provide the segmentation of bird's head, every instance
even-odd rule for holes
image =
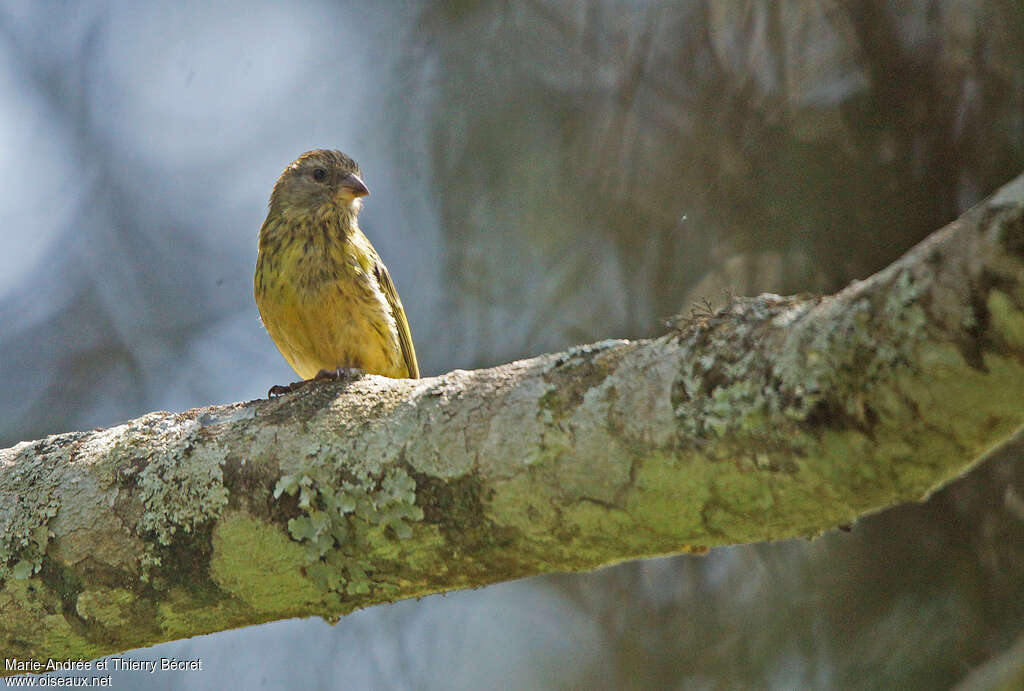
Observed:
[[[337,150],[319,150],[307,151],[286,168],[276,183],[270,199],[270,206],[282,211],[289,210],[308,213],[320,210],[330,204],[338,205],[357,214],[361,206],[360,198],[369,194],[369,190],[361,180],[359,166],[353,159]]]

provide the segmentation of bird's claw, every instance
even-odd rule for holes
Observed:
[[[268,391],[268,398],[278,397],[297,390],[312,382],[319,381],[351,381],[357,379],[363,375],[363,371],[358,368],[348,368],[343,367],[333,370],[320,370],[313,378],[296,382],[286,385],[274,385]]]
[[[267,395],[268,399],[281,396],[293,392],[297,390],[312,380],[304,380],[297,382],[293,382],[287,385],[275,385],[270,388]]]

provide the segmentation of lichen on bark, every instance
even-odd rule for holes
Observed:
[[[282,617],[317,615],[332,618],[376,603],[558,570],[588,569],[631,558],[703,550],[712,546],[816,534],[899,502],[918,500],[967,469],[1024,425],[1024,176],[880,273],[829,297],[767,295],[733,300],[722,311],[697,314],[660,338],[646,341],[607,341],[489,369],[418,380],[375,378],[305,387],[286,397],[176,413],[154,413],[107,430],[59,435],[0,451],[0,644],[13,658],[85,657]]]

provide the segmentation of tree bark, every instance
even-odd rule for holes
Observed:
[[[336,617],[373,604],[549,572],[590,569],[633,558],[706,550],[714,546],[813,535],[900,502],[920,500],[965,471],[1024,425],[1024,175],[875,275],[830,297],[766,295],[735,300],[718,312],[698,310],[652,341],[610,340],[492,368],[418,380],[393,380],[369,375],[351,383],[321,383],[280,398],[173,413],[157,412],[109,429],[62,434],[0,450],[0,627],[5,657],[20,662],[89,658],[168,640],[294,616]]]

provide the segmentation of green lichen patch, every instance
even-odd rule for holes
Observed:
[[[111,588],[99,587],[86,590],[78,595],[76,603],[76,613],[85,619],[107,628],[114,628],[126,625],[131,619],[131,612],[135,603],[136,597],[132,591],[122,588]]]
[[[712,478],[716,472],[716,466],[701,459],[664,454],[655,454],[638,462],[634,475],[633,489],[627,496],[625,508],[629,515],[657,541],[660,535],[673,540],[690,536],[707,538],[707,532],[704,527],[701,508],[710,498]]]
[[[562,522],[567,527],[571,527],[571,533],[574,537],[571,552],[574,558],[578,558],[587,565],[607,563],[610,555],[614,555],[618,551],[618,547],[628,542],[627,536],[635,535],[636,525],[629,513],[622,509],[604,504],[583,500],[574,503],[562,511]]]
[[[391,468],[378,480],[364,473],[349,480],[341,480],[325,466],[306,473],[283,476],[276,485],[274,495],[276,499],[285,494],[296,498],[300,514],[288,521],[288,530],[292,537],[304,545],[307,565],[306,572],[320,589],[338,594],[365,595],[374,587],[386,588],[386,584],[374,581],[370,575],[378,567],[366,556],[373,553],[375,560],[396,558],[400,551],[395,540],[407,539],[413,535],[412,523],[423,520],[423,511],[416,503],[415,480],[402,468]]]
[[[50,520],[58,513],[59,505],[56,485],[59,481],[50,455],[61,451],[50,444],[56,437],[38,442],[20,444],[7,451],[14,456],[0,476],[0,494],[14,499],[0,506],[0,582],[9,578],[26,579],[40,572],[47,545],[54,535],[49,526]]]
[[[1024,404],[1024,364],[988,351],[981,367],[971,365],[955,343],[938,344],[913,339],[913,366],[903,360],[911,354],[895,350],[879,353],[880,360],[869,364],[853,351],[837,365],[851,367],[848,375],[864,389],[851,391],[841,377],[832,381],[830,389],[818,388],[813,394],[827,397],[842,415],[854,415],[857,406],[872,408],[871,424],[825,425],[819,424],[779,425],[768,434],[784,431],[777,454],[769,443],[771,436],[759,437],[761,451],[748,460],[753,432],[724,421],[738,442],[722,439],[714,443],[715,453],[697,443],[679,459],[657,456],[638,462],[626,508],[639,523],[667,536],[709,535],[711,543],[736,543],[811,534],[879,507],[921,498],[962,470],[960,459],[983,455],[989,439],[1006,437],[1019,426]],[[912,331],[919,317],[911,308],[901,323]],[[785,407],[769,409],[773,419],[787,411]],[[868,335],[845,332],[852,342]],[[775,456],[789,459],[786,465],[772,461]]]
[[[221,589],[237,598],[256,611],[267,612],[293,613],[296,603],[314,603],[322,601],[322,592],[313,587],[302,573],[306,554],[301,546],[288,538],[279,527],[256,519],[243,512],[231,512],[219,521],[213,533],[213,554],[210,565],[210,572],[214,581]]]
[[[531,466],[509,478],[494,481],[486,502],[487,515],[498,525],[518,532],[532,540],[548,540],[558,526],[560,518],[555,508],[557,501],[557,487],[553,480],[551,471],[538,466]]]
[[[887,381],[894,372],[912,371],[917,348],[927,337],[928,316],[920,303],[927,283],[905,270],[895,275],[885,291],[855,299],[761,296],[752,300],[735,298],[725,308],[691,325],[688,331],[675,335],[691,353],[681,360],[681,369],[671,391],[681,440],[685,445],[701,439],[731,439],[749,447],[751,443],[770,449],[788,449],[790,453],[806,453],[802,431],[849,427],[870,428],[877,420],[877,414],[866,402],[877,383]]]
[[[0,648],[6,657],[25,659],[38,659],[44,663],[49,656],[42,651],[62,651],[62,656],[91,659],[106,652],[102,644],[91,640],[77,627],[73,626],[61,609],[61,604],[48,589],[38,587],[33,581],[9,579],[0,590],[0,614],[7,632],[17,631],[17,637],[0,637]]]
[[[899,469],[922,495],[964,470],[962,464],[954,461],[959,458],[977,458],[988,450],[992,439],[1004,438],[1018,429],[1024,410],[1024,364],[1015,358],[986,352],[982,368],[969,367],[952,345],[933,345],[921,350],[921,373],[915,377],[905,376],[898,378],[898,385],[904,395],[916,401],[915,415],[917,424],[924,432],[919,436],[930,445],[930,449],[914,448],[915,465],[901,464]]]
[[[652,553],[677,552],[680,541],[692,545],[687,551],[700,551],[703,547],[783,538],[813,533],[856,516],[859,511],[874,505],[862,484],[850,489],[833,472],[833,463],[852,465],[863,459],[863,448],[853,449],[864,441],[859,432],[826,432],[827,442],[818,442],[808,437],[801,442],[810,452],[796,472],[777,472],[742,464],[734,460],[711,461],[702,453],[688,452],[681,455],[655,454],[638,462],[634,475],[634,488],[626,497],[625,510],[635,525],[644,527],[641,534],[648,542],[640,548]],[[837,452],[827,460],[822,457],[829,451]]]
[[[175,587],[167,591],[157,605],[156,622],[161,633],[159,640],[166,640],[194,636],[198,634],[216,632],[254,623],[253,610],[248,604],[236,598],[226,597],[215,587],[200,593],[184,587]]]
[[[1013,298],[1007,293],[997,290],[990,290],[986,305],[990,318],[991,330],[995,336],[1003,342],[1005,346],[1017,352],[1024,352],[1024,314],[1021,307],[1015,304]]]

